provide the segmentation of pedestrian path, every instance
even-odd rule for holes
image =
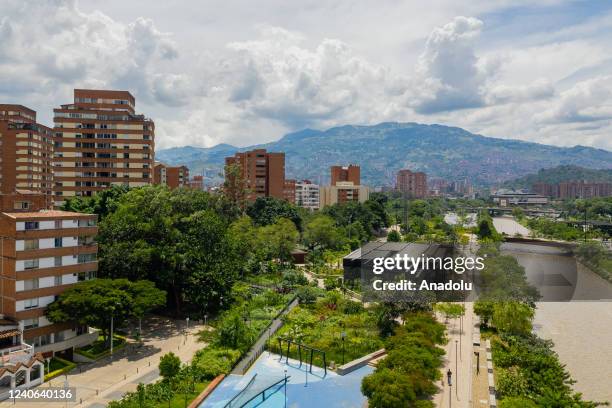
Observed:
[[[18,407],[23,408],[36,408],[47,407],[51,408],[84,407],[98,408],[105,407],[110,401],[119,399],[127,392],[135,391],[138,383],[150,383],[156,381],[159,377],[158,366],[161,356],[171,351],[177,355],[184,362],[189,361],[197,350],[203,348],[206,344],[198,342],[198,334],[204,326],[195,325],[186,330],[184,321],[175,321],[164,318],[156,318],[143,327],[143,345],[139,347],[133,342],[114,355],[112,361],[108,358],[89,364],[81,365],[66,376],[58,377],[36,388],[53,387],[63,387],[66,380],[70,387],[76,387],[77,402],[19,402]],[[12,401],[7,400],[0,403],[0,408],[14,406]]]
[[[472,334],[474,316],[471,302],[465,302],[465,316],[461,319],[450,319],[447,323],[444,317],[438,316],[439,320],[447,326],[447,332],[448,342],[445,348],[446,355],[443,370],[443,380],[438,384],[440,389],[439,393],[433,398],[438,407],[461,408],[465,408],[472,407],[472,382],[471,378],[473,349],[472,342]],[[447,375],[449,369],[451,372],[451,384],[449,387]]]

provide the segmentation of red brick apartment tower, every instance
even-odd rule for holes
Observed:
[[[143,115],[135,113],[135,98],[127,91],[74,89],[74,102],[54,109],[54,135],[55,147],[54,170],[55,181],[54,192],[55,205],[61,205],[65,199],[76,196],[91,196],[114,185],[124,185],[132,187],[153,184],[154,146],[154,122]]]
[[[52,165],[53,161],[53,143],[51,129],[36,122],[36,112],[22,105],[0,104],[0,190],[1,196],[0,203],[2,211],[25,210],[32,206],[45,208],[51,206],[53,181]]]
[[[196,190],[204,190],[204,176],[202,175],[195,175],[189,182],[189,187]]]
[[[50,210],[44,210],[36,212],[0,212],[0,258],[1,262],[0,275],[0,289],[2,296],[0,307],[0,315],[3,320],[18,326],[22,334],[21,339],[13,339],[13,343],[23,342],[22,347],[34,347],[35,351],[45,353],[65,351],[71,352],[74,348],[93,342],[97,336],[86,327],[71,323],[54,324],[47,320],[44,314],[46,306],[53,302],[59,294],[77,282],[95,277],[97,269],[96,215]]]
[[[397,172],[396,189],[403,193],[404,193],[411,197],[418,198],[423,198],[427,196],[427,181],[426,174],[422,172],[412,172],[406,169],[404,169]]]
[[[351,182],[355,185],[360,185],[360,167],[356,165],[351,165],[347,166],[331,166],[331,185],[334,186],[339,182]]]
[[[169,166],[160,162],[156,162],[154,168],[154,184],[159,185],[165,185],[172,189],[180,187],[185,187],[189,186],[189,169],[185,166]]]
[[[225,162],[226,166],[231,165],[237,165],[241,172],[243,178],[249,191],[248,196],[248,200],[254,200],[258,197],[275,197],[281,199],[285,199],[285,154],[281,152],[268,152],[264,149],[256,149],[254,150],[241,153],[237,153],[232,157],[226,157]]]

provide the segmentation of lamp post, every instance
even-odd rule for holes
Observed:
[[[287,369],[284,369],[284,407],[286,408],[287,406]]]
[[[116,309],[115,306],[111,306],[110,311],[111,309],[111,317],[110,338],[110,356],[111,362],[112,364],[113,354],[113,339],[114,333],[113,335],[114,327],[114,313]],[[118,301],[115,305],[120,307],[121,305]]]
[[[342,331],[344,332],[341,332],[342,346],[342,363],[344,366],[345,360],[345,344],[346,332]]]
[[[112,307],[111,308],[111,313],[110,332],[110,356],[111,362],[112,364],[113,350],[113,343],[114,315],[114,310],[115,310],[114,306]]]
[[[455,374],[456,372],[457,383],[458,381],[458,342],[459,341],[455,340],[456,350],[456,356],[455,354],[456,360],[456,369]],[[458,387],[456,387],[456,392],[457,398],[458,400]]]

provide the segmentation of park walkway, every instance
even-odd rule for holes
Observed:
[[[461,319],[451,319],[447,322],[442,316],[438,316],[439,321],[445,324],[447,331],[448,342],[445,348],[446,355],[443,370],[443,380],[439,384],[440,391],[434,398],[437,407],[462,408],[472,407],[472,397],[471,393],[472,387],[472,366],[473,346],[472,341],[474,316],[471,302],[465,302],[465,314],[461,325]],[[452,386],[448,386],[446,374],[449,369],[452,371]]]
[[[161,356],[171,351],[180,357],[183,362],[188,362],[196,351],[204,347],[204,343],[199,343],[197,334],[205,327],[198,325],[192,325],[185,331],[185,320],[176,321],[164,318],[154,318],[143,324],[143,345],[139,347],[134,343],[129,344],[115,354],[112,362],[107,358],[88,364],[82,364],[65,376],[61,376],[39,386],[40,388],[49,387],[63,387],[66,379],[70,387],[76,387],[77,401],[68,403],[34,402],[19,402],[16,406],[23,408],[42,408],[78,407],[99,408],[106,407],[109,401],[120,399],[126,392],[135,391],[138,383],[153,383],[159,378],[158,366]],[[12,400],[7,400],[0,403],[0,407],[9,407],[14,406]]]

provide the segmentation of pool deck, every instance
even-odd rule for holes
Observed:
[[[325,376],[322,368],[313,366],[313,374],[307,373],[306,364],[303,363],[300,369],[298,361],[289,358],[289,365],[284,357],[280,363],[280,355],[264,352],[247,372],[244,376],[228,375],[200,406],[200,408],[223,408],[227,402],[244,388],[256,373],[258,382],[271,384],[284,378],[285,374],[289,377],[286,388],[286,407],[295,408],[318,407],[358,408],[367,406],[367,399],[362,395],[360,390],[362,378],[374,371],[372,367],[366,366],[343,376],[328,370]],[[256,406],[262,408],[285,407],[285,387],[280,387],[278,391],[270,396],[267,400]]]

